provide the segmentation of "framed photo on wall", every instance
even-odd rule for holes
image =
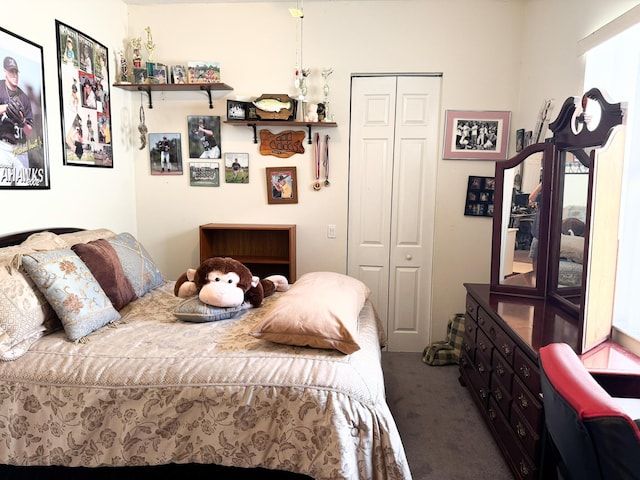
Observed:
[[[63,147],[63,163],[67,165],[113,168],[113,159],[111,132],[110,89],[107,48],[92,38],[56,19],[57,57],[58,61]]]
[[[26,39],[16,35],[0,27],[0,60],[3,64],[4,75],[0,81],[0,104],[10,105],[9,110],[2,115],[3,119],[0,123],[0,189],[50,189],[49,152],[47,138],[43,60],[43,51],[42,47]]]
[[[465,202],[465,216],[493,216],[494,209],[495,177],[469,176],[467,192]]]
[[[225,153],[225,183],[249,183],[249,153]]]
[[[212,159],[221,159],[221,151],[220,116],[199,116],[187,116],[187,127],[189,134],[189,158]]]
[[[291,204],[298,203],[297,192],[297,176],[296,167],[266,167],[266,180],[268,204]]]
[[[478,111],[446,110],[443,158],[448,159],[487,160],[506,160],[508,152],[508,142],[511,112],[507,111]]]
[[[220,166],[219,162],[189,162],[189,170],[190,186],[195,186],[220,187]]]
[[[149,148],[151,175],[179,175],[183,174],[183,169],[181,147],[181,133],[149,133]]]

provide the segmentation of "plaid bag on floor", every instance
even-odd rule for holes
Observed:
[[[450,316],[447,326],[447,340],[433,342],[426,347],[423,352],[423,362],[429,365],[436,365],[458,364],[460,356],[464,331],[464,323],[465,317],[463,313],[458,313]]]

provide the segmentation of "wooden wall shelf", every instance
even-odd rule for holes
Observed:
[[[207,93],[209,100],[209,108],[213,109],[212,96],[212,91],[231,91],[234,89],[228,85],[223,83],[189,84],[146,84],[124,83],[115,83],[113,87],[121,88],[130,91],[143,91],[148,95],[149,101],[149,109],[153,108],[152,99],[152,91],[204,91]]]
[[[252,128],[254,137],[253,143],[258,144],[257,133],[257,126],[268,126],[297,127],[302,126],[307,128],[309,133],[309,138],[308,143],[312,145],[312,127],[322,128],[333,127],[337,127],[337,123],[333,122],[308,122],[300,121],[278,120],[225,120],[224,124],[248,126]]]

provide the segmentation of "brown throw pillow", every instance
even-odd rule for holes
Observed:
[[[136,294],[130,282],[126,276],[123,267],[115,250],[111,244],[105,239],[99,239],[85,243],[79,243],[72,246],[71,248],[82,260],[94,276],[115,308],[118,311],[137,298]]]

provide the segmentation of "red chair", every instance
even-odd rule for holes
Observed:
[[[566,343],[554,343],[539,349],[539,357],[546,429],[562,461],[561,472],[571,480],[597,480],[640,479],[640,420],[633,420],[625,413],[616,400],[603,389],[588,372],[576,354]]]

